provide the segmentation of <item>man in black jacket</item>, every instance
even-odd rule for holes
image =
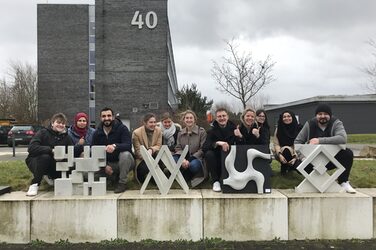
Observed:
[[[206,165],[211,175],[212,180],[213,184],[213,191],[217,192],[221,192],[221,189],[219,181],[221,174],[221,151],[226,152],[230,150],[231,145],[235,144],[236,140],[236,136],[234,134],[234,130],[237,129],[236,125],[232,122],[229,119],[227,110],[223,108],[220,108],[215,111],[216,119],[212,124],[212,128],[207,132],[207,137],[202,149],[205,153],[205,157]]]
[[[66,115],[59,113],[52,116],[50,125],[48,128],[44,128],[38,131],[31,141],[28,148],[28,155],[25,161],[30,171],[33,173],[34,177],[32,181],[26,196],[33,196],[37,195],[38,189],[41,181],[44,175],[48,175],[49,178],[55,179],[60,177],[60,172],[56,172],[56,162],[53,155],[53,148],[56,146],[64,146],[73,145],[71,139],[68,135],[65,127],[67,120]],[[46,179],[50,181],[50,179]]]
[[[119,178],[119,182],[114,191],[116,193],[120,193],[126,191],[127,174],[133,169],[135,164],[133,156],[131,152],[132,148],[131,135],[127,127],[120,121],[116,119],[111,108],[103,108],[100,113],[101,123],[94,133],[92,143],[92,145],[102,145],[106,146],[106,155],[107,163],[104,172],[107,176],[112,176],[114,175]]]

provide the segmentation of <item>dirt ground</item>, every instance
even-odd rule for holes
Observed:
[[[149,241],[143,241],[138,243],[121,241],[110,241],[98,243],[84,243],[74,244],[66,242],[58,242],[54,244],[49,244],[41,242],[34,242],[30,244],[0,244],[0,249],[80,249],[160,249],[212,249],[225,249],[227,250],[234,249],[302,249],[358,249],[367,250],[376,249],[376,239],[368,240],[315,240],[297,241],[293,240],[289,241],[281,241],[277,240],[269,241],[258,241],[236,242],[232,242],[213,239],[196,242],[184,241],[165,242]]]

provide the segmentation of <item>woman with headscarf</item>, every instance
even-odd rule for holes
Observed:
[[[74,124],[70,126],[68,130],[68,134],[70,137],[75,146],[75,156],[78,157],[83,151],[83,147],[91,145],[92,140],[95,129],[94,129],[89,126],[89,119],[87,114],[83,112],[80,112],[75,115],[74,120]]]
[[[298,166],[300,162],[298,159],[296,152],[294,148],[294,141],[302,127],[298,122],[295,115],[292,111],[284,111],[279,117],[277,129],[275,130],[274,143],[275,159],[281,163],[281,173],[282,175],[286,174],[289,170],[295,170],[297,166]]]

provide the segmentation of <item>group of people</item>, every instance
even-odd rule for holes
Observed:
[[[60,173],[56,171],[56,162],[53,157],[53,147],[60,145],[68,146],[73,144],[75,157],[82,156],[84,145],[105,145],[107,165],[96,174],[110,178],[117,184],[114,193],[125,192],[128,173],[133,170],[137,181],[142,184],[149,172],[148,167],[141,154],[142,145],[153,158],[157,155],[162,145],[166,144],[177,162],[184,148],[188,145],[189,151],[181,165],[180,169],[185,179],[191,182],[192,187],[198,186],[210,174],[214,192],[221,192],[220,178],[221,174],[221,154],[230,150],[231,145],[270,145],[270,129],[265,111],[248,108],[241,113],[239,126],[230,120],[226,109],[220,108],[215,111],[215,118],[208,131],[198,125],[196,115],[192,110],[187,110],[181,114],[181,125],[173,122],[172,116],[168,113],[163,114],[159,123],[155,114],[149,113],[144,116],[142,125],[131,133],[125,124],[116,118],[111,108],[105,108],[100,111],[101,124],[96,129],[90,128],[87,114],[81,112],[76,114],[72,125],[66,130],[67,118],[61,112],[52,116],[49,126],[39,131],[30,142],[26,163],[33,176],[27,195],[32,196],[36,195],[40,184],[43,178],[47,183],[52,184],[54,179],[59,177]],[[347,139],[346,133],[341,121],[333,116],[330,107],[324,103],[317,106],[314,118],[306,122],[303,127],[299,124],[295,115],[292,111],[284,111],[280,115],[273,139],[275,159],[281,163],[281,175],[293,170],[300,164],[300,160],[294,148],[294,144],[345,144]],[[347,181],[352,167],[353,155],[351,149],[343,149],[335,157],[346,169],[337,180],[345,190],[350,193],[356,192]],[[326,167],[330,169],[335,167],[330,163]],[[306,171],[311,172],[312,168],[307,167]]]

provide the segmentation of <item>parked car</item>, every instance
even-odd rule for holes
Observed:
[[[0,125],[0,144],[7,144],[7,137],[8,133],[12,127],[13,126],[10,126]]]
[[[9,147],[13,147],[13,136],[15,141],[15,145],[28,145],[35,134],[35,133],[42,128],[41,126],[27,125],[14,125],[8,133],[7,139],[7,143]]]

